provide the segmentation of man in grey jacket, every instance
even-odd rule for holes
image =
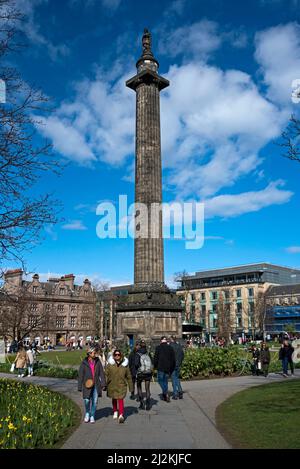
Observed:
[[[171,376],[173,391],[173,395],[172,399],[177,400],[178,398],[181,399],[183,398],[183,393],[181,385],[179,376],[180,374],[180,369],[184,357],[184,353],[182,347],[177,341],[175,336],[171,336],[170,341],[170,346],[173,348],[175,356],[176,364],[175,368],[172,373]]]

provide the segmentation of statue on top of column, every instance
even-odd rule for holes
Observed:
[[[144,29],[143,39],[142,37],[143,54],[152,54],[151,47],[151,34],[147,28]]]

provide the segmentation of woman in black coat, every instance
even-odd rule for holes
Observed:
[[[86,412],[84,420],[86,422],[94,423],[98,397],[102,395],[102,391],[106,386],[106,381],[104,371],[101,362],[97,356],[96,358],[96,351],[94,347],[90,347],[87,353],[87,357],[82,362],[79,369],[78,378],[78,391],[83,392],[83,396],[85,407],[85,412]]]

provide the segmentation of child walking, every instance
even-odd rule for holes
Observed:
[[[124,399],[126,395],[128,387],[130,392],[133,392],[133,384],[131,374],[128,365],[128,359],[123,356],[120,350],[116,349],[113,354],[108,360],[106,371],[107,393],[108,397],[112,398],[113,412],[113,418],[118,420],[119,424],[124,422]]]

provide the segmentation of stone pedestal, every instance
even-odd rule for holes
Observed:
[[[182,308],[178,297],[175,293],[171,293],[166,286],[154,290],[149,287],[141,289],[135,287],[133,291],[119,301],[116,309],[117,319],[117,340],[122,340],[131,337],[135,340],[142,338],[148,342],[152,341],[156,342],[160,339],[162,335],[174,335],[178,337],[182,337],[182,327],[181,318]]]

